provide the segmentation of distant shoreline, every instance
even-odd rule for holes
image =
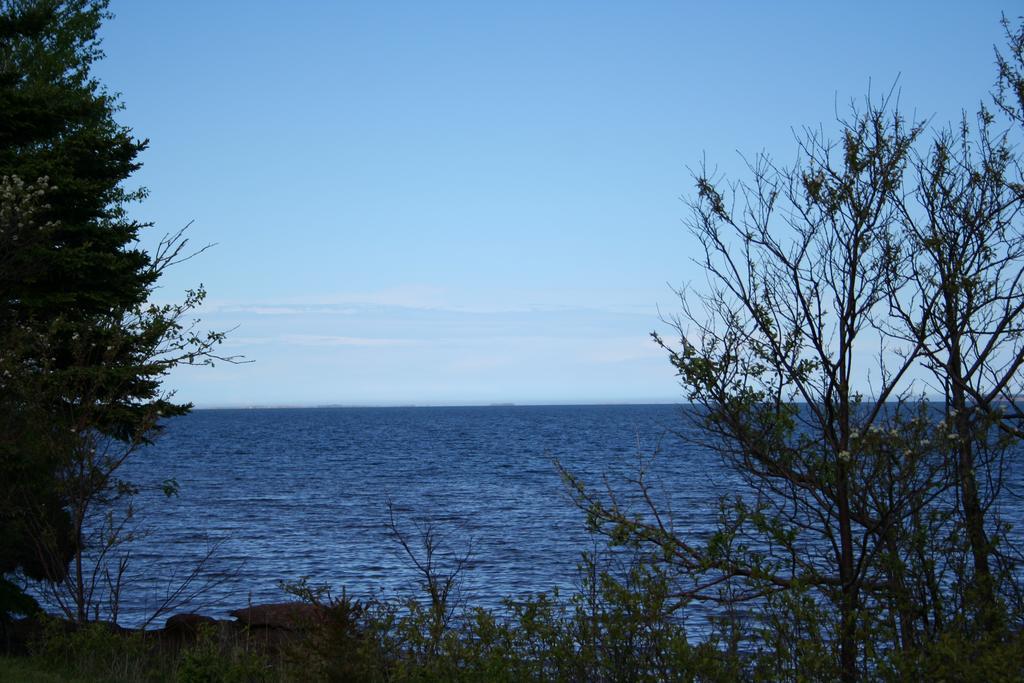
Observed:
[[[522,402],[450,403],[427,403],[417,404],[413,403],[373,404],[263,404],[245,405],[199,406],[192,408],[193,412],[227,410],[290,410],[313,409],[359,409],[464,408],[515,408],[609,406],[643,406],[666,405],[684,405],[677,400],[649,401],[569,402],[541,403]]]

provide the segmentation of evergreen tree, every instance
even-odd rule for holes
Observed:
[[[3,181],[0,269],[0,533],[0,573],[22,572],[29,577],[68,585],[73,595],[68,613],[83,621],[90,597],[81,562],[90,512],[133,489],[115,476],[124,459],[159,430],[158,419],[185,413],[191,406],[175,402],[161,388],[161,377],[177,363],[211,362],[222,333],[201,334],[183,318],[203,300],[202,288],[189,292],[181,304],[157,306],[146,303],[162,271],[184,256],[185,241],[180,232],[164,239],[151,254],[137,247],[138,234],[149,225],[130,219],[125,208],[146,194],[127,185],[147,144],[114,119],[120,102],[91,75],[91,65],[102,56],[96,32],[108,15],[107,0],[0,0],[0,177]]]

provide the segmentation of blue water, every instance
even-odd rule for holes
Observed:
[[[624,478],[635,475],[642,455],[660,484],[659,495],[691,533],[707,529],[714,518],[715,496],[736,484],[713,455],[689,444],[676,433],[686,428],[679,407],[667,405],[538,406],[201,410],[172,421],[154,446],[138,453],[122,473],[143,488],[137,500],[136,526],[148,534],[131,544],[131,560],[121,603],[120,623],[136,626],[214,545],[204,576],[218,583],[187,607],[218,617],[247,604],[286,599],[278,583],[306,578],[358,596],[398,597],[415,590],[418,575],[389,530],[387,502],[392,500],[398,524],[414,542],[419,529],[430,523],[439,532],[442,568],[446,553],[472,552],[463,576],[463,597],[475,604],[494,606],[504,597],[578,586],[576,568],[581,552],[595,548],[596,540],[586,533],[584,515],[571,504],[553,459],[594,485],[603,486],[603,476],[625,491]],[[164,479],[176,479],[181,491],[168,499],[158,492]]]
[[[219,618],[244,605],[291,599],[279,584],[303,579],[358,597],[402,598],[415,593],[421,577],[389,528],[389,500],[397,523],[422,562],[419,532],[430,525],[438,542],[435,560],[441,574],[451,569],[453,556],[469,555],[460,579],[465,603],[498,608],[502,599],[558,589],[565,593],[580,587],[577,566],[584,551],[603,551],[601,540],[587,534],[584,514],[572,504],[554,460],[597,490],[613,489],[625,504],[636,503],[635,479],[642,465],[659,510],[669,512],[677,530],[692,541],[707,536],[715,526],[718,497],[750,491],[716,454],[699,445],[705,435],[689,434],[685,408],[667,405],[619,405],[615,406],[536,406],[202,410],[171,421],[155,445],[137,452],[119,474],[140,487],[130,530],[140,536],[118,550],[130,552],[120,603],[119,622],[128,626],[144,626],[156,607],[201,562],[203,573],[185,590],[206,589],[188,605],[175,598],[172,612],[197,611]],[[1006,460],[1009,491],[999,504],[1004,518],[1014,524],[1013,540],[1024,544],[1023,470],[1018,452]],[[687,623],[700,630],[708,612],[696,603],[687,609]],[[168,499],[160,490],[165,480],[176,479],[181,493]],[[147,625],[159,628],[168,613]],[[111,617],[101,606],[100,618]]]

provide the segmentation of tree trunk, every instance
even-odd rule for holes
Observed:
[[[857,589],[854,577],[853,542],[849,506],[849,501],[847,464],[840,461],[837,497],[839,516],[841,557],[840,562],[841,596],[840,613],[841,617],[840,634],[840,652],[841,680],[845,683],[851,683],[857,680],[857,652],[856,631]]]
[[[973,598],[978,601],[982,629],[988,631],[993,628],[996,605],[989,562],[989,542],[985,530],[984,515],[979,496],[973,452],[974,435],[967,403],[961,356],[960,336],[953,334],[950,340],[950,351],[947,370],[949,374],[952,408],[954,412],[953,434],[956,438],[956,463],[967,538],[970,545],[974,568],[973,587]]]

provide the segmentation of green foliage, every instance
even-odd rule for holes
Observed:
[[[144,190],[127,186],[146,144],[114,118],[121,105],[91,74],[92,65],[102,57],[97,32],[108,15],[107,0],[3,0],[0,4],[0,539],[0,573],[18,572],[63,587],[67,600],[59,603],[68,615],[84,621],[97,605],[77,562],[69,576],[69,562],[97,541],[86,537],[89,521],[97,510],[132,495],[132,487],[119,484],[115,473],[135,449],[160,431],[160,420],[189,410],[161,389],[161,378],[176,364],[210,362],[222,333],[202,333],[185,320],[206,296],[201,288],[187,293],[182,303],[158,306],[147,303],[163,270],[187,255],[182,232],[167,236],[152,253],[140,250],[137,241],[145,225],[128,217],[126,207],[145,196]],[[6,614],[16,606],[0,603],[0,614]]]
[[[363,602],[349,598],[344,591],[338,596],[333,596],[326,586],[311,586],[305,578],[297,582],[282,584],[285,591],[315,608],[319,617],[306,638],[287,651],[288,669],[297,671],[314,680],[341,681],[365,681],[388,680],[387,673],[391,668],[390,658],[395,653],[394,631],[396,627],[397,611],[391,606],[375,601]]]
[[[920,648],[897,654],[885,670],[886,678],[893,681],[918,680],[947,681],[979,681],[1004,682],[1019,681],[1024,671],[1024,639],[1018,634],[1008,639],[988,637],[979,640],[954,632],[942,633],[938,639]]]
[[[790,591],[774,593],[767,599],[752,639],[757,645],[752,664],[754,678],[765,681],[784,680],[815,681],[831,681],[839,678],[838,663],[831,647],[830,619],[827,609],[816,603],[813,593],[804,588]]]
[[[397,602],[357,602],[343,595],[332,599],[325,588],[312,588],[303,582],[288,587],[291,592],[319,608],[322,617],[309,640],[300,642],[290,656],[311,679],[336,681],[609,681],[720,680],[739,679],[743,670],[738,657],[723,654],[716,636],[699,645],[690,644],[684,624],[673,613],[669,584],[658,565],[638,557],[624,565],[587,556],[581,566],[581,590],[564,600],[559,594],[540,594],[520,600],[507,599],[502,609],[495,611],[469,607],[459,612],[438,634],[431,603],[413,599]]]
[[[674,346],[658,336],[694,409],[687,437],[697,447],[717,452],[742,485],[734,497],[722,498],[716,531],[698,535],[676,525],[641,470],[632,496],[592,489],[566,472],[566,481],[589,526],[618,547],[644,550],[664,564],[673,591],[692,603],[710,603],[727,614],[742,605],[748,616],[725,624],[720,643],[726,651],[753,653],[739,659],[745,675],[767,679],[848,680],[887,673],[923,678],[1001,678],[1017,664],[1014,658],[987,657],[990,652],[1007,652],[1024,623],[1020,585],[1020,557],[999,517],[1005,470],[1022,439],[1024,355],[1020,332],[1024,308],[1023,159],[1011,136],[1020,134],[1024,29],[1007,26],[1009,53],[998,57],[997,114],[982,107],[975,122],[929,132],[923,123],[905,120],[891,96],[852,107],[833,141],[811,128],[798,135],[799,159],[784,167],[763,154],[750,160],[745,178],[730,182],[698,169],[688,225],[699,246],[708,284],[702,291],[682,291]],[[965,645],[974,641],[986,647],[986,656],[965,658]]]
[[[96,623],[73,627],[60,620],[49,618],[44,621],[44,630],[32,647],[34,659],[54,671],[99,680],[133,681],[144,680],[151,665],[149,658],[149,647],[140,633],[124,633],[108,624]]]
[[[13,614],[26,616],[37,614],[42,610],[36,600],[24,592],[21,587],[6,578],[0,576],[0,604],[8,606],[8,611]]]
[[[269,653],[254,646],[245,635],[227,635],[215,627],[203,626],[193,639],[182,647],[166,647],[143,632],[122,630],[104,622],[78,625],[50,618],[44,621],[44,628],[32,645],[32,656],[24,659],[30,670],[56,675],[61,680],[115,681],[129,683],[148,681],[179,681],[186,683],[255,682],[273,680],[311,680],[310,671],[297,670],[291,676],[284,667],[272,668]],[[313,675],[312,680],[323,680]]]
[[[255,645],[246,635],[231,635],[217,627],[205,627],[182,650],[160,648],[137,633],[121,632],[99,623],[76,628],[54,620],[36,646],[31,671],[49,671],[86,680],[123,681],[168,680],[187,682],[240,681],[466,681],[489,682],[548,681],[834,681],[841,673],[830,644],[836,635],[828,609],[806,588],[770,594],[758,615],[725,610],[696,632],[688,631],[673,603],[673,590],[661,563],[639,555],[627,560],[610,556],[585,558],[580,568],[580,589],[569,596],[539,594],[519,600],[507,599],[500,610],[466,607],[438,639],[429,607],[416,601],[355,601],[344,593],[337,597],[302,580],[287,589],[316,608],[315,615],[297,631],[300,635],[276,655]],[[876,680],[1018,680],[1024,663],[1020,637],[979,642],[948,631],[935,641],[911,650],[877,652],[868,669]],[[887,633],[860,633],[866,643],[883,641]]]
[[[267,658],[237,643],[229,644],[222,642],[216,628],[205,625],[199,629],[197,640],[183,651],[179,659],[175,679],[181,683],[245,683],[272,680]]]
[[[0,657],[0,680],[7,681],[15,681],[19,683],[94,683],[95,679],[87,678],[71,673],[57,673],[46,667],[36,661],[21,657]]]

